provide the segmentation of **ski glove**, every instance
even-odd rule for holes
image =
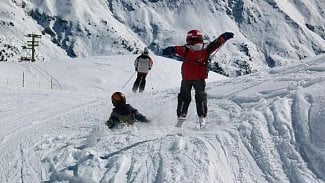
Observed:
[[[221,35],[225,40],[228,40],[234,37],[234,33],[230,32],[226,32]]]
[[[166,55],[172,55],[176,53],[176,48],[172,46],[170,47],[166,47],[168,48],[163,49],[163,53],[161,54]]]

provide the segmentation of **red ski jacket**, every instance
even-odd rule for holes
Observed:
[[[203,49],[198,51],[194,51],[189,48],[188,45],[182,46],[175,46],[175,54],[183,59],[182,70],[182,79],[185,80],[197,80],[206,79],[208,76],[208,70],[207,66],[209,59],[210,55],[225,43],[225,38],[222,37],[224,36],[219,36],[219,37],[210,43],[209,42],[208,46]]]

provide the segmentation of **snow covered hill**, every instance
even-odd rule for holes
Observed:
[[[165,46],[185,43],[185,34],[192,29],[200,29],[206,36],[207,41],[212,40],[225,31],[231,31],[235,33],[235,38],[231,43],[226,44],[222,54],[217,54],[214,58],[229,75],[240,75],[246,71],[250,72],[267,67],[282,65],[320,54],[325,52],[325,18],[325,1],[295,0],[264,0],[260,1],[242,0],[223,1],[171,0],[145,0],[141,1],[121,0],[105,0],[89,1],[67,0],[2,0],[0,4],[0,44],[2,48],[0,52],[0,60],[18,60],[20,56],[28,54],[23,51],[21,46],[25,45],[29,39],[23,36],[29,33],[43,34],[38,52],[38,60],[54,58],[101,56],[116,54],[138,53],[145,45],[158,54]]]
[[[195,106],[192,99],[189,116],[183,128],[175,128],[175,110],[180,81],[180,62],[160,57],[154,56],[155,64],[149,76],[145,93],[133,94],[130,89],[134,80],[132,63],[136,56],[131,54],[123,56],[93,57],[85,59],[75,59],[30,63],[0,62],[0,182],[150,182],[289,182],[300,183],[304,182],[321,183],[325,182],[325,94],[325,54],[305,60],[300,63],[230,79],[211,73],[207,83],[208,103],[208,128],[200,131],[195,112]],[[128,102],[153,121],[148,124],[137,123],[136,125],[115,130],[109,130],[103,125],[109,116],[112,107],[110,96],[113,91],[122,91],[126,94]],[[22,87],[22,71],[24,75],[24,87]]]

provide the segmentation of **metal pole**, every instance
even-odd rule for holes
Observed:
[[[122,88],[124,88],[129,82],[135,74],[137,72],[134,72],[123,86]]]
[[[24,71],[23,74],[23,78],[22,87],[24,87]]]
[[[151,87],[152,91],[154,88],[152,83],[151,76],[149,80],[148,78],[149,78],[147,75],[147,81],[148,79],[150,83],[152,88]],[[148,75],[149,75],[149,74],[148,73]]]
[[[32,62],[36,61],[35,60],[35,38],[33,34],[32,39]]]

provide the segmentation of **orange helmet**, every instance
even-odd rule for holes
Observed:
[[[112,103],[115,107],[118,106],[126,104],[126,99],[124,94],[120,92],[114,92],[111,97]]]
[[[199,43],[203,43],[203,37],[202,33],[198,30],[192,30],[187,33],[186,41],[188,45],[193,45]]]

